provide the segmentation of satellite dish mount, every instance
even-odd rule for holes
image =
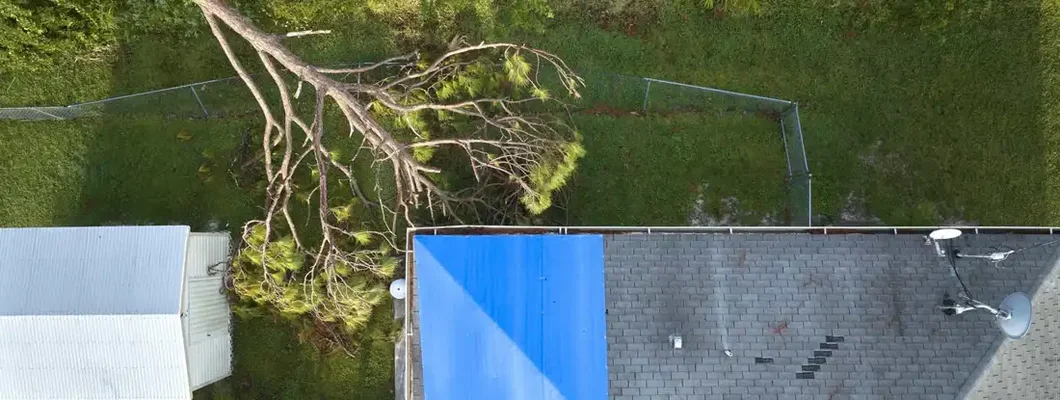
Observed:
[[[935,230],[929,233],[927,240],[927,244],[934,245],[936,252],[939,257],[946,257],[947,253],[939,243],[960,237],[962,233],[960,230],[951,228],[944,228]]]
[[[1021,338],[1029,331],[1032,314],[1030,297],[1021,292],[1012,293],[1005,298],[997,308],[992,307],[973,299],[967,294],[963,292],[959,294],[960,300],[955,301],[947,296],[940,307],[947,315],[961,314],[972,310],[984,310],[994,315],[998,327],[1009,337],[1015,339]]]
[[[951,240],[960,236],[962,232],[956,229],[948,228],[933,231],[928,235],[927,244],[934,245],[937,255],[947,260],[962,289],[958,300],[951,299],[948,294],[944,298],[942,304],[939,308],[947,315],[954,315],[976,310],[984,310],[993,315],[998,326],[1009,338],[1017,339],[1023,337],[1029,331],[1032,314],[1030,297],[1021,292],[1011,293],[996,308],[974,299],[961,277],[956,265],[956,259],[961,258],[975,258],[986,259],[995,263],[999,263],[1020,250],[1004,251],[981,255],[963,255],[958,251],[953,249]],[[939,242],[947,242],[945,250]]]

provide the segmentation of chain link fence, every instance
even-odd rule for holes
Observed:
[[[714,113],[750,113],[776,123],[776,135],[783,146],[787,169],[786,188],[788,193],[791,224],[797,226],[812,226],[812,177],[806,155],[798,106],[797,102],[768,97],[651,78],[609,74],[589,74],[582,74],[592,91],[585,97],[590,104],[605,104],[623,110],[640,110],[640,114],[685,112]]]
[[[782,112],[779,122],[788,169],[787,183],[793,214],[793,225],[800,225],[804,222],[806,226],[812,226],[812,175],[809,168],[804,145],[803,135],[797,102],[792,102],[789,108]],[[795,213],[804,210],[806,214]]]
[[[205,118],[230,116],[234,112],[243,113],[254,110],[250,97],[242,83],[237,77],[229,77],[133,94],[118,96],[100,100],[61,106],[0,108],[0,119],[36,121],[47,120],[63,120],[125,114],[159,114],[184,118]]]
[[[790,203],[791,224],[797,226],[812,226],[812,176],[808,166],[799,114],[798,104],[792,101],[656,79],[612,74],[588,73],[583,75],[592,89],[584,93],[584,104],[604,104],[617,110],[638,110],[642,113],[699,112],[711,113],[726,112],[754,113],[777,123],[777,136],[783,144],[787,168],[786,185]],[[229,77],[65,106],[0,108],[0,120],[40,121],[100,117],[107,115],[161,115],[177,118],[227,118],[254,115],[260,112],[239,77]],[[261,88],[267,96],[276,90],[274,85],[262,84]]]

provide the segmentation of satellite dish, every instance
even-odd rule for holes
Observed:
[[[1009,338],[1016,339],[1022,338],[1029,330],[1032,317],[1032,310],[1031,299],[1025,294],[1021,292],[1016,292],[1007,296],[1001,303],[998,310],[1006,314],[1007,318],[998,315],[997,321],[999,326]]]
[[[939,257],[946,257],[946,251],[940,246],[939,242],[945,240],[953,239],[959,237],[962,233],[960,230],[951,228],[945,228],[943,229],[938,229],[931,232],[928,235],[930,239],[927,244],[934,245],[936,252]]]
[[[953,239],[959,237],[962,233],[960,230],[951,228],[947,228],[943,229],[939,229],[932,231],[929,235],[930,238],[934,240],[946,240]]]
[[[394,281],[390,284],[389,291],[393,298],[398,299],[404,299],[406,296],[406,280],[402,278]]]

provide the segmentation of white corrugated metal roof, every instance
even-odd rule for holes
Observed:
[[[116,315],[112,316],[0,316],[0,400],[99,399],[149,399],[162,400],[191,398],[183,339],[179,315]]]
[[[230,241],[228,233],[196,233],[189,234],[188,241],[188,248],[185,274],[187,278],[191,279],[222,276],[228,265],[216,265],[228,261]]]
[[[179,314],[189,228],[184,226],[156,226],[152,227],[104,227],[0,229],[0,400],[19,399],[51,400],[94,399],[191,399],[184,337]]]
[[[30,315],[179,314],[183,265],[189,231],[187,226],[152,226],[146,227],[22,228],[18,229],[0,229],[0,316]]]
[[[189,238],[187,260],[185,269],[188,281],[186,291],[188,301],[185,318],[185,324],[187,339],[188,365],[191,387],[196,389],[221,379],[230,375],[232,362],[230,326],[231,313],[226,298],[223,285],[224,273],[211,274],[208,268],[228,261],[230,240],[228,235],[223,233],[192,233]],[[221,265],[214,271],[223,271],[225,266]]]

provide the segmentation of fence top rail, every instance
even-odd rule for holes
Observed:
[[[221,78],[198,82],[148,91],[112,97],[100,100],[72,104],[65,107],[77,107],[102,103],[128,98],[172,91],[202,85],[227,81],[238,79],[237,75],[232,77]]]
[[[230,81],[240,79],[239,76],[230,76],[174,86],[116,96],[103,99],[57,106],[30,106],[8,107],[0,107],[0,110],[30,110],[44,108],[51,108],[55,109],[64,108],[71,108],[108,102],[123,99],[184,89],[202,85]],[[334,68],[357,67],[378,64],[375,62],[359,62],[353,63],[336,65]],[[384,63],[383,65],[396,65],[396,63]],[[262,75],[264,73],[254,73],[252,76]]]
[[[793,101],[785,100],[763,96],[731,91],[727,90],[703,86],[694,85],[676,82],[659,79],[643,77],[642,79],[648,82],[653,82],[689,88],[712,92],[739,97],[744,97],[758,100],[778,103],[786,105],[791,105],[795,104]]]
[[[54,106],[34,106],[0,107],[0,110],[30,110],[44,108],[71,108],[99,104],[117,100],[173,91],[209,84],[229,81],[239,79],[238,75],[220,78],[157,89],[141,92],[116,96],[98,100]],[[630,76],[619,74],[608,74],[614,76],[640,79],[645,81],[677,86],[717,93],[727,95],[792,106],[796,102],[780,99],[738,92],[705,86],[694,85],[654,78]],[[367,62],[341,65],[345,67],[369,65],[374,64]]]
[[[20,106],[18,107],[4,107],[0,108],[0,110],[13,111],[36,111],[44,109],[45,110],[52,110],[63,109],[71,106]]]

